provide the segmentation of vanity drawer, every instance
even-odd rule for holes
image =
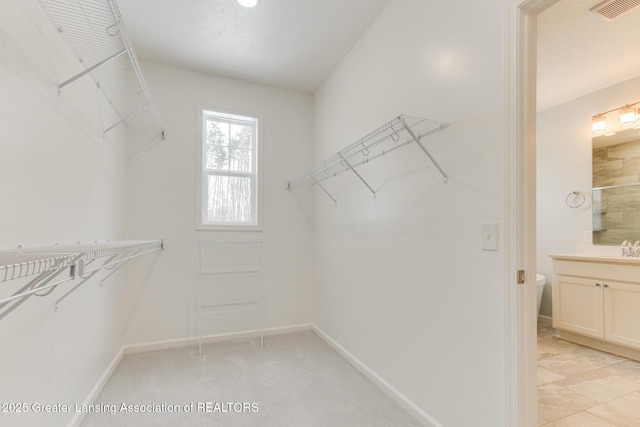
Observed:
[[[598,258],[592,261],[565,259],[554,259],[553,264],[553,270],[555,274],[578,277],[593,278],[602,280],[606,279],[621,282],[640,285],[640,258],[630,258],[628,261],[623,258],[613,258],[610,260],[602,260]]]

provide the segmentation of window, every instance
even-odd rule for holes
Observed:
[[[201,200],[199,225],[203,228],[213,228],[217,226],[248,226],[254,228],[258,226],[258,119],[254,118],[211,111],[202,109],[201,165],[202,173],[200,186]]]

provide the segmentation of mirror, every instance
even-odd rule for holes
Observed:
[[[627,240],[634,242],[640,239],[640,129],[627,129],[610,136],[600,136],[593,138],[592,175],[593,191],[592,195],[593,219],[593,245],[620,245],[622,241]]]

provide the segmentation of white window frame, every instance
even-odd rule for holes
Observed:
[[[262,119],[260,115],[241,112],[231,112],[227,110],[213,107],[198,106],[197,110],[198,140],[196,154],[196,230],[247,231],[262,231],[262,196],[261,188],[262,174],[262,166],[260,145],[262,140],[261,135],[261,127]],[[225,120],[243,122],[253,122],[255,126],[253,153],[253,173],[230,172],[224,171],[207,170],[205,166],[205,119],[208,116]],[[251,223],[241,222],[207,222],[208,180],[209,175],[245,177],[252,177],[252,213],[253,219]]]

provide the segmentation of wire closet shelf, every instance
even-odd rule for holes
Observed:
[[[153,103],[118,7],[114,0],[39,0],[40,4],[62,38],[79,63],[76,74],[58,84],[59,91],[80,78],[89,75],[106,100],[106,110],[103,128],[104,135],[121,125],[143,132],[148,138],[128,153],[130,158],[140,154],[164,137],[164,131]]]
[[[0,284],[28,278],[29,282],[21,286],[10,295],[0,297],[0,320],[32,296],[46,296],[52,293],[58,285],[68,282],[76,281],[75,286],[58,298],[54,305],[57,309],[58,304],[100,271],[105,270],[110,271],[101,279],[101,283],[112,275],[123,266],[136,259],[162,250],[164,246],[162,239],[151,241],[113,241],[101,243],[69,245],[59,245],[35,248],[21,248],[17,251],[8,251],[0,252]]]
[[[335,198],[322,186],[322,182],[346,171],[352,171],[375,196],[375,191],[354,168],[364,164],[413,142],[417,143],[421,149],[438,170],[446,183],[448,176],[430,152],[422,142],[423,138],[449,127],[449,123],[437,121],[426,118],[405,115],[401,115],[386,123],[362,138],[288,182],[288,189],[293,189],[297,186],[305,184],[318,185],[330,197],[336,202]]]
[[[196,312],[198,347],[199,356],[203,354],[202,346],[205,333],[222,334],[245,332],[259,333],[261,348],[264,343],[264,299],[262,287],[263,283],[263,239],[231,240],[221,240],[199,239],[198,244],[198,282]]]

